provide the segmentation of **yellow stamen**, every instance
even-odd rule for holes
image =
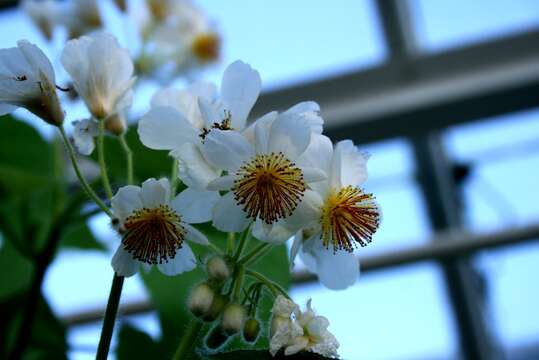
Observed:
[[[306,188],[301,170],[281,153],[271,153],[269,154],[259,154],[252,160],[243,165],[238,172],[239,177],[235,182],[232,190],[235,195],[235,199],[249,217],[255,219],[259,217],[269,225],[281,218],[290,216],[297,206],[304,194]]]
[[[351,252],[358,243],[363,247],[370,243],[373,235],[376,231],[379,225],[380,214],[373,195],[364,193],[361,189],[353,186],[349,186],[342,188],[339,192],[334,191],[328,196],[322,209],[322,215],[321,219],[323,244],[327,249],[332,242],[334,251],[342,249]]]
[[[144,208],[134,211],[130,216],[126,218],[124,225],[126,232],[122,242],[125,249],[132,254],[135,259],[151,264],[155,264],[165,262],[175,257],[177,250],[181,248],[186,232],[184,228],[181,224],[181,219],[179,214],[167,205],[160,205],[159,207],[150,209]]]

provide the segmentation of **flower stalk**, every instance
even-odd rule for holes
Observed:
[[[246,269],[245,274],[254,278],[262,283],[269,288],[271,292],[276,296],[279,292],[280,293],[284,296],[289,299],[291,299],[291,298],[285,290],[278,284],[272,281],[260,273],[250,269]]]
[[[83,189],[89,198],[95,202],[98,207],[110,217],[112,218],[114,216],[110,210],[105,204],[97,195],[90,186],[83,176],[78,165],[75,154],[74,150],[64,130],[63,125],[58,127],[59,130],[71,161],[73,168],[80,183]]]
[[[192,320],[189,325],[185,332],[175,353],[172,360],[178,360],[187,359],[202,327],[203,323],[195,320]]]
[[[119,305],[122,290],[124,281],[124,276],[118,276],[115,272],[113,279],[106,310],[98,348],[96,356],[96,360],[106,360],[108,356],[111,341],[114,327]]]
[[[105,120],[100,118],[99,123],[99,129],[97,149],[98,151],[98,159],[103,186],[106,194],[109,199],[112,199],[113,195],[112,189],[110,183],[106,166],[104,148]]]
[[[127,181],[128,185],[132,185],[134,182],[133,156],[132,150],[130,148],[127,142],[125,137],[125,133],[120,134],[118,138],[124,152],[125,152],[127,168]]]

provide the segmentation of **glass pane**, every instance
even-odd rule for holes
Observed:
[[[448,131],[446,140],[450,152],[457,162],[471,166],[470,176],[463,182],[464,207],[466,224],[472,229],[484,231],[536,222],[539,220],[539,194],[536,190],[539,177],[539,109],[501,116],[480,123],[455,127]]]
[[[263,83],[266,87],[274,87],[322,77],[375,64],[382,61],[385,55],[385,51],[372,1],[368,0],[338,0],[330,2],[314,2],[307,0],[290,1],[282,0],[266,1],[262,0],[248,1],[235,0],[219,2],[207,0],[197,2],[210,13],[223,33],[224,45],[223,64],[212,72],[215,81],[219,81],[224,67],[233,60],[241,59],[249,63],[261,72]]]
[[[317,285],[304,286],[293,289],[292,294],[295,301],[302,305],[310,298],[313,298],[313,309],[330,320],[330,328],[340,343],[339,353],[343,359],[379,359],[448,358],[457,351],[457,343],[454,326],[450,315],[441,273],[436,265],[425,263],[422,264],[368,274],[364,274],[357,285],[346,290],[346,294],[324,290]]]
[[[413,24],[420,47],[427,51],[438,51],[450,48],[488,40],[499,37],[532,29],[539,27],[539,5],[536,0],[494,0],[488,1],[468,0],[409,0]]]
[[[478,263],[484,271],[487,281],[487,288],[489,296],[489,312],[495,334],[503,348],[510,358],[516,358],[517,354],[525,348],[535,346],[535,356],[521,357],[522,358],[537,358],[538,353],[536,346],[539,339],[539,313],[536,308],[539,303],[539,282],[537,282],[537,274],[539,274],[539,243],[536,242],[484,253],[478,258]]]

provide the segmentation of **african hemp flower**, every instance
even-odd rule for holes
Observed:
[[[366,164],[368,156],[358,151],[352,142],[348,140],[337,143],[334,149],[329,139],[322,135],[314,136],[309,152],[298,163],[306,165],[316,166],[328,175],[327,180],[312,184],[310,189],[306,191],[304,197],[297,210],[287,221],[287,225],[298,230],[292,249],[292,260],[299,251],[301,256],[310,271],[317,273],[322,284],[331,289],[343,289],[355,283],[359,274],[358,262],[353,253],[354,248],[367,245],[378,228],[381,215],[380,210],[372,194],[365,193],[359,186],[367,180]]]
[[[27,109],[50,124],[58,126],[62,124],[65,116],[56,92],[55,75],[54,70],[50,62],[43,52],[35,45],[25,40],[17,42],[18,47],[0,49],[0,115],[9,113],[20,107]]]
[[[112,35],[102,33],[91,37],[85,36],[68,41],[62,53],[61,60],[64,67],[72,78],[75,89],[85,102],[91,114],[97,119],[103,119],[116,113],[131,105],[132,99],[132,87],[135,81],[133,74],[134,69],[132,61],[127,50],[121,47],[117,41]]]
[[[196,259],[185,239],[203,245],[208,245],[208,240],[205,235],[189,224],[194,223],[200,223],[208,221],[211,217],[210,210],[216,200],[215,193],[190,189],[185,190],[170,201],[170,182],[165,178],[158,180],[152,178],[145,181],[141,187],[130,185],[120,188],[112,200],[112,209],[118,223],[118,228],[123,237],[121,243],[112,260],[112,267],[119,276],[133,276],[141,264],[146,268],[155,265],[163,273],[167,275],[174,275],[195,269]]]

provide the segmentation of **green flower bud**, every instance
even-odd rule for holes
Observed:
[[[207,322],[212,322],[216,320],[221,314],[228,303],[228,298],[223,295],[219,294],[215,294],[213,298],[213,300],[209,309],[202,317],[202,321],[203,320]]]
[[[207,313],[211,307],[215,294],[211,287],[205,283],[201,283],[192,290],[188,303],[188,309],[192,312],[194,316],[199,317]]]
[[[232,335],[242,330],[243,326],[246,316],[246,312],[243,306],[239,304],[235,303],[231,303],[226,306],[223,313],[222,323],[221,325],[225,334]]]
[[[211,279],[217,280],[218,282],[222,282],[230,277],[230,270],[227,264],[223,258],[218,256],[215,256],[210,258],[207,262],[206,267],[208,275]]]
[[[260,332],[260,324],[258,320],[254,318],[250,318],[246,320],[246,321],[243,328],[243,336],[245,340],[249,343],[254,343],[257,339]]]

